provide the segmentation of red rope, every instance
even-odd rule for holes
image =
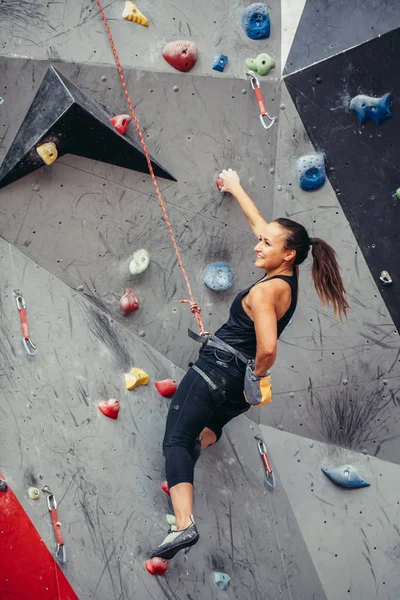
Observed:
[[[200,309],[194,299],[190,283],[184,267],[182,259],[177,244],[167,213],[164,203],[154,172],[149,153],[145,141],[143,137],[138,118],[136,114],[127,89],[122,69],[107,19],[102,6],[100,0],[96,0],[102,18],[107,31],[124,92],[127,99],[128,105],[136,127],[144,152],[147,161],[148,167],[159,201],[174,247],[178,260],[180,266],[189,292],[190,300],[181,300],[180,303],[189,303],[192,312],[195,316],[201,335],[205,334],[204,328],[200,314]]]

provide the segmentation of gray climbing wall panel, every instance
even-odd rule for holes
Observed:
[[[399,456],[399,336],[330,183],[311,195],[298,189],[296,159],[314,150],[284,84],[278,78],[289,53],[290,72],[400,25],[397,1],[386,0],[378,13],[375,1],[346,3],[282,0],[282,58],[280,3],[271,3],[272,37],[260,43],[247,39],[239,23],[245,1],[166,4],[144,0],[138,6],[150,21],[149,29],[121,20],[123,0],[105,6],[131,94],[150,150],[179,179],[176,183],[158,180],[206,328],[213,331],[225,321],[234,295],[261,275],[253,269],[255,241],[237,205],[227,196],[221,196],[214,183],[220,168],[235,167],[266,219],[287,215],[305,224],[311,234],[324,238],[336,248],[352,310],[344,326],[320,304],[310,284],[309,261],[301,268],[300,301],[295,317],[281,339],[273,374],[274,402],[231,423],[218,444],[202,455],[196,470],[196,514],[202,539],[189,553],[176,556],[164,578],[151,578],[143,567],[149,551],[165,535],[169,502],[160,489],[164,469],[161,444],[168,402],[157,394],[152,381],[170,376],[179,379],[199,348],[186,337],[187,326],[196,327],[188,308],[177,303],[188,295],[150,177],[103,163],[68,155],[0,191],[0,303],[1,309],[0,390],[3,454],[0,468],[49,549],[53,549],[53,533],[44,500],[29,501],[27,487],[48,484],[56,494],[68,553],[67,577],[80,599],[219,599],[226,596],[212,581],[212,570],[224,570],[233,578],[228,596],[240,600],[314,599],[391,600],[398,597],[398,468]],[[23,2],[4,0],[0,6],[2,29],[0,68],[0,162],[5,155],[50,63],[87,94],[116,113],[126,112],[126,102],[96,2],[36,2],[29,12]],[[261,85],[269,112],[280,117],[269,133],[261,129],[255,97],[244,75],[244,59],[267,50],[278,64]],[[167,41],[184,38],[197,42],[200,57],[191,74],[176,73],[160,56]],[[372,483],[370,488],[353,492],[339,490],[320,473],[321,464],[337,465],[349,461]],[[219,259],[231,263],[235,286],[226,294],[216,294],[202,286],[203,267]],[[27,300],[31,334],[40,351],[34,359],[26,358],[20,338],[20,322],[11,290],[20,286]],[[259,431],[265,437],[278,485],[271,494],[262,485],[263,471],[254,438]],[[127,393],[123,373],[134,364],[145,369],[151,378],[150,386]],[[135,249],[147,247],[153,259],[147,272],[133,279],[127,265]],[[118,301],[127,286],[134,288],[142,307],[128,319],[121,318]],[[114,422],[100,415],[97,401],[116,396],[122,404],[119,419]],[[228,68],[222,75],[210,70],[215,53],[229,54]]]

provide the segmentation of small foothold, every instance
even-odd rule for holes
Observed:
[[[105,76],[101,76],[101,80],[102,82],[106,82],[107,81],[107,77]]]
[[[343,379],[342,383],[344,384],[342,385],[347,385],[348,384],[348,380],[347,379]]]
[[[168,567],[168,560],[158,557],[154,557],[154,558],[147,560],[145,564],[147,571],[152,575],[163,575],[167,571]]]
[[[310,448],[314,448],[314,443],[310,443],[309,446]]]
[[[198,51],[196,46],[193,42],[182,40],[169,42],[164,48],[162,54],[163,58],[174,68],[182,72],[187,72],[191,70],[196,63],[198,56]]]
[[[367,455],[368,452],[367,449],[363,448],[361,452],[363,453],[361,454]]]
[[[114,419],[118,419],[118,414],[120,410],[120,402],[116,399],[110,399],[106,401],[99,401],[98,407],[103,414],[108,417]]]
[[[164,380],[155,382],[155,385],[159,393],[164,397],[169,397],[169,398],[173,396],[177,388],[177,383],[175,380],[171,379],[166,379]]]
[[[244,96],[245,95],[247,94],[247,90],[246,89],[242,89],[241,92]]]
[[[36,147],[36,150],[40,157],[46,165],[52,164],[57,158],[58,154],[56,146],[53,142],[46,142]]]
[[[389,273],[390,272],[384,271],[381,272],[380,276],[380,280],[384,285],[388,285],[392,283],[392,279]]]
[[[299,158],[297,163],[299,182],[300,188],[305,191],[317,190],[325,184],[326,179],[326,175],[324,155],[321,153],[315,153],[317,154],[305,155]]]
[[[210,265],[205,269],[204,278],[204,284],[211,289],[217,291],[225,291],[231,288],[233,278],[232,271],[229,265],[221,262],[217,262]]]
[[[286,109],[286,105],[282,103],[280,106],[281,111],[282,110],[285,110]]]
[[[78,286],[77,291],[82,292],[84,291],[84,287],[82,286]]]
[[[127,114],[120,114],[122,115],[117,115],[109,119],[111,123],[117,131],[123,135],[125,134],[129,124],[131,121],[131,116]]]
[[[170,496],[170,492],[169,487],[167,481],[164,481],[161,486],[162,490],[169,496]]]
[[[392,97],[390,93],[388,93],[378,98],[371,97],[364,95],[355,96],[350,103],[350,110],[355,111],[361,124],[363,124],[370,120],[371,120],[377,124],[381,123],[392,116],[390,106]]]
[[[216,181],[216,185],[221,192],[221,190],[222,186],[223,188],[224,183],[222,179],[218,178]]]
[[[40,492],[38,488],[34,487],[30,487],[28,490],[28,495],[32,500],[36,500],[39,499],[40,495]]]
[[[179,87],[176,85],[173,86],[173,91],[176,92],[178,92],[179,91]]]
[[[280,425],[279,424],[278,429],[282,431],[283,429],[284,431],[284,426],[282,425]]]
[[[219,586],[221,590],[226,591],[228,588],[231,581],[231,580],[230,576],[225,573],[219,572],[214,572],[214,579],[215,583]]]
[[[40,191],[40,186],[36,184],[32,186],[32,191],[36,192]]]
[[[139,336],[141,337],[145,337],[145,331],[141,331],[143,330],[139,331]]]
[[[149,376],[141,369],[136,367],[131,369],[130,373],[126,374],[125,375],[126,389],[131,390],[135,388],[140,385],[147,385],[149,381]]]
[[[283,188],[282,185],[279,184],[277,187],[277,191],[282,191]]]
[[[246,59],[246,64],[249,69],[258,73],[259,75],[264,76],[268,74],[275,66],[275,62],[268,53],[261,53],[255,58],[250,58]]]
[[[6,492],[8,490],[8,486],[5,480],[4,480],[0,478],[0,492]]]
[[[274,174],[275,173],[275,169],[276,168],[272,167],[270,169],[270,174]]]
[[[137,23],[146,27],[148,27],[149,23],[147,18],[143,15],[136,5],[129,0],[127,0],[125,4],[124,10],[122,15],[124,19]]]
[[[169,514],[166,515],[167,522],[170,527],[172,526],[176,526],[176,519],[175,515]]]
[[[295,394],[292,392],[289,394],[290,398],[294,398]]]
[[[388,385],[388,381],[389,380],[385,379],[382,381],[383,385],[386,385],[384,386]]]
[[[4,103],[4,100],[1,96],[0,99],[0,105]]]
[[[395,193],[395,194],[398,200],[399,199],[400,201],[400,188],[398,188]]]
[[[262,3],[255,3],[248,6],[244,11],[242,17],[242,26],[247,36],[251,39],[255,40],[268,38],[270,35],[271,24],[267,6]]]
[[[148,251],[144,249],[140,249],[134,253],[129,265],[129,272],[133,275],[137,275],[142,273],[148,268],[150,261],[150,255]]]
[[[367,487],[371,485],[359,476],[356,470],[351,465],[347,465],[330,469],[325,467],[321,467],[322,472],[332,481],[336,484],[342,487],[351,488],[356,488]]]
[[[217,55],[216,54],[214,61],[212,69],[221,72],[223,72],[228,60],[228,56],[221,54]]]
[[[139,303],[137,297],[131,288],[127,288],[125,294],[121,297],[120,302],[120,306],[123,316],[127,316],[131,313],[139,308]]]

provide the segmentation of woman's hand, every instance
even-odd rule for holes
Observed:
[[[229,169],[228,170],[224,169],[219,175],[219,178],[222,180],[223,184],[220,188],[221,192],[228,192],[232,194],[236,189],[240,188],[240,179],[236,171]]]

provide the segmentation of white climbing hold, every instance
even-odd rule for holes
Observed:
[[[148,268],[150,261],[150,255],[148,251],[144,249],[140,249],[134,253],[129,265],[129,272],[133,275],[137,275],[144,272]]]

